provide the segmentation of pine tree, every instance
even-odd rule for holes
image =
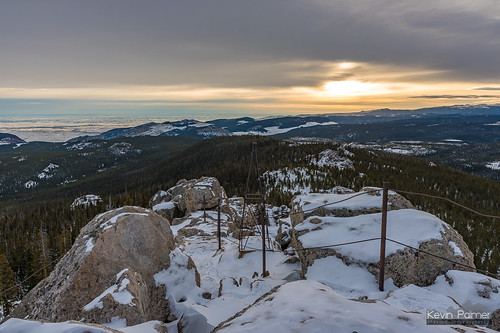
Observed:
[[[12,302],[15,300],[15,296],[18,290],[17,289],[14,278],[15,278],[15,273],[11,268],[7,259],[4,254],[0,254],[0,307],[3,307],[3,315],[4,317],[8,315],[12,306]],[[3,319],[0,313],[0,321]]]

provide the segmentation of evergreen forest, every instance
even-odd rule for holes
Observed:
[[[182,178],[188,179],[210,176],[217,177],[229,196],[243,196],[250,163],[252,142],[256,140],[259,163],[268,205],[287,205],[300,188],[308,187],[313,191],[329,190],[337,185],[357,190],[367,186],[382,187],[383,182],[388,181],[390,189],[417,192],[445,197],[486,214],[500,215],[500,182],[479,177],[419,158],[359,148],[336,142],[301,142],[264,137],[234,136],[201,140],[161,137],[146,137],[126,141],[135,148],[130,154],[118,155],[101,151],[99,160],[81,154],[96,152],[96,147],[90,145],[72,156],[53,147],[48,153],[44,147],[21,153],[30,161],[44,160],[41,167],[50,162],[60,164],[66,176],[74,180],[66,183],[58,181],[32,191],[20,191],[2,196],[0,203],[0,300],[7,315],[10,308],[41,280],[49,275],[57,262],[70,248],[84,225],[101,212],[126,205],[148,206],[150,198],[160,189],[166,190]],[[500,220],[479,216],[445,201],[411,195],[404,195],[418,208],[436,215],[454,227],[462,236],[475,256],[475,263],[478,268],[498,274],[500,266]],[[313,160],[325,149],[335,150],[340,157],[352,160],[353,168],[339,168],[315,164]],[[104,200],[97,205],[70,207],[74,199],[84,194],[97,194]],[[106,164],[104,172],[92,173],[93,163]],[[2,163],[3,172],[14,174],[18,169],[6,169]],[[54,160],[65,159],[65,164]],[[13,153],[1,151],[0,155]],[[86,177],[76,177],[84,172]]]

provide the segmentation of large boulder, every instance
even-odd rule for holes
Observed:
[[[348,217],[381,212],[382,210],[382,189],[374,187],[364,187],[358,193],[339,186],[332,189],[331,193],[314,193],[304,194],[293,197],[290,205],[292,208],[290,215],[291,221],[294,226],[302,222],[307,218],[311,216],[329,216]],[[388,210],[409,209],[415,208],[410,201],[393,191],[388,191]]]
[[[470,250],[460,234],[446,223],[440,237],[420,243],[418,249],[449,260],[449,261],[420,252],[414,251],[409,248],[405,248],[394,253],[386,257],[385,268],[385,277],[393,279],[394,285],[401,287],[405,285],[412,284],[419,286],[428,286],[432,284],[438,276],[443,274],[451,270],[472,270],[466,266],[475,267],[473,254]],[[369,267],[370,271],[378,276],[379,269],[378,264],[374,264]],[[451,261],[457,262],[458,264],[452,263]]]
[[[177,217],[182,217],[192,212],[205,209],[213,209],[219,205],[219,198],[223,204],[227,201],[227,197],[225,191],[216,178],[212,177],[203,177],[199,179],[186,180],[184,179],[178,181],[176,185],[166,191],[161,190],[154,195],[150,201],[150,207],[155,211],[171,221],[173,219]]]
[[[379,259],[381,220],[381,196],[374,192],[367,194],[361,192],[348,194],[312,194],[295,197],[292,203],[293,210],[291,218],[292,224],[292,247],[296,250],[302,265],[302,275],[306,276],[308,269],[318,259],[334,256],[342,260],[345,265],[355,265],[365,268],[377,278],[379,270]],[[389,206],[387,230],[387,237],[400,243],[387,241],[386,254],[385,279],[391,278],[394,285],[400,287],[409,284],[420,286],[427,286],[433,283],[436,277],[450,270],[469,270],[474,267],[473,255],[461,236],[450,226],[433,215],[413,209],[410,202],[392,191],[389,195]],[[445,260],[424,253],[424,251],[439,256]],[[363,191],[378,190],[378,189],[367,188]],[[417,252],[411,248],[417,248],[423,252]]]
[[[14,311],[12,317],[42,320],[54,322],[72,320],[90,322],[99,324],[108,323],[117,318],[126,318],[126,324],[130,326],[151,320],[157,320],[165,322],[170,313],[169,305],[166,299],[165,286],[157,286],[154,279],[154,274],[170,265],[170,253],[174,248],[174,241],[169,222],[159,215],[147,209],[127,206],[98,215],[82,229],[72,248],[58,263],[50,275],[30,291]]]

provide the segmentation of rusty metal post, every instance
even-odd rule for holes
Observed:
[[[206,202],[205,195],[203,195],[203,203],[204,219],[205,224],[206,222]]]
[[[222,247],[221,246],[221,206],[221,200],[219,197],[218,202],[218,208],[217,213],[218,211],[217,229],[218,243],[218,247],[219,251]]]
[[[388,183],[384,181],[383,185],[382,216],[380,247],[379,275],[378,279],[379,281],[379,290],[384,291],[385,267],[386,238],[387,224],[387,216],[388,194]]]
[[[262,259],[263,267],[263,271],[262,276],[265,277],[267,276],[266,271],[266,246],[265,241],[266,237],[265,218],[265,206],[263,202],[262,201],[261,206],[262,204],[260,217],[261,219],[262,239],[262,253],[263,257]]]

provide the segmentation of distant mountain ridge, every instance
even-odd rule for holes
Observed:
[[[70,140],[68,142],[98,140],[108,140],[125,137],[150,136],[185,136],[201,138],[236,135],[258,135],[288,137],[298,136],[305,137],[319,137],[345,141],[386,141],[406,139],[431,140],[440,140],[453,139],[455,135],[460,136],[460,140],[467,142],[496,142],[500,140],[495,134],[497,125],[500,121],[500,105],[459,105],[455,106],[426,108],[413,110],[399,110],[383,109],[345,114],[304,115],[296,116],[282,116],[260,119],[245,117],[230,119],[217,119],[205,122],[189,119],[178,121],[159,123],[148,123],[134,127],[113,129],[94,136],[82,136]],[[383,126],[390,129],[381,135],[380,123],[391,124]],[[409,131],[404,127],[414,128]],[[432,126],[442,126],[436,129]]]
[[[168,121],[163,123],[156,123],[152,122],[137,126],[128,128],[119,128],[110,130],[95,136],[84,136],[75,138],[68,141],[69,142],[97,140],[109,140],[117,138],[126,137],[151,136],[179,136],[179,135],[195,137],[208,138],[219,136],[226,136],[232,134],[224,129],[216,127],[209,123],[186,119],[184,120],[172,122]]]
[[[23,140],[17,136],[12,134],[6,133],[0,133],[0,145],[17,144],[27,143]]]

